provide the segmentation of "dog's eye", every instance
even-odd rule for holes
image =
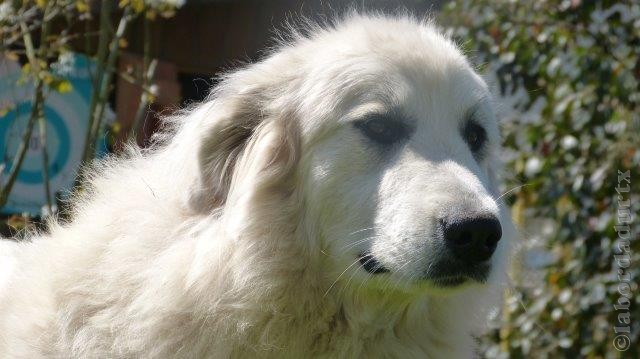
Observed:
[[[477,153],[484,145],[487,137],[485,129],[476,122],[472,120],[468,122],[463,131],[463,136],[468,145],[472,152]]]
[[[403,123],[380,116],[375,116],[356,122],[355,127],[359,129],[362,133],[375,142],[385,145],[390,145],[406,138],[409,132],[407,126]]]

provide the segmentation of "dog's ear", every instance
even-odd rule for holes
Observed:
[[[199,135],[198,157],[199,181],[196,191],[192,192],[190,205],[200,211],[212,210],[227,203],[231,192],[238,191],[244,193],[267,189],[287,191],[286,186],[298,160],[299,144],[299,135],[293,115],[269,105],[272,101],[264,97],[265,87],[252,85],[239,88],[232,86],[224,87],[210,103],[209,115]]]

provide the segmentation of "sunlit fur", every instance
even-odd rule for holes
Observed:
[[[475,348],[473,336],[486,322],[487,312],[499,305],[512,231],[507,209],[497,199],[499,135],[487,88],[453,44],[430,25],[407,16],[350,15],[329,26],[312,26],[288,39],[263,60],[224,76],[207,101],[168,120],[167,128],[150,151],[131,150],[126,158],[108,158],[88,172],[84,193],[79,194],[71,222],[51,224],[47,234],[36,235],[22,243],[0,242],[0,358],[228,358],[303,358],[320,356],[335,358],[472,358]],[[438,216],[467,210],[498,214],[505,233],[492,260],[492,271],[487,283],[469,283],[450,290],[436,287],[422,277],[439,253],[433,223]],[[410,141],[392,149],[379,149],[349,122],[369,112],[391,110],[402,113],[416,125]],[[482,158],[472,155],[459,130],[473,108],[489,136]],[[356,260],[361,251],[371,251],[391,272],[374,276],[364,271]]]

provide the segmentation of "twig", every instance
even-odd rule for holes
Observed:
[[[0,47],[0,51],[4,52],[5,50],[10,48],[10,46],[21,38],[24,31],[21,24],[29,22],[33,17],[37,16],[39,12],[37,7],[32,7],[18,15],[12,20],[19,24],[16,26],[21,28],[21,33],[12,36],[7,39],[3,39],[2,43],[2,47]],[[51,3],[46,4],[49,9],[45,8],[45,13],[42,20],[34,20],[28,27],[29,32],[35,31],[38,27],[43,26],[48,23],[61,13],[66,13],[73,10],[75,7],[75,3],[73,2],[64,7],[51,9]],[[11,32],[13,28],[9,28],[7,32]]]
[[[52,206],[49,172],[49,159],[47,145],[47,124],[46,119],[44,116],[44,96],[41,104],[39,104],[38,108],[40,143],[42,152],[43,180],[43,185],[46,198],[47,215],[53,215]],[[41,31],[39,54],[41,59],[45,59],[48,51],[47,44],[47,38],[49,31],[50,20],[47,20],[47,15],[49,15],[51,6],[51,2],[48,2],[43,15],[44,20]],[[42,69],[38,68],[39,72]]]
[[[149,88],[150,83],[154,76],[158,60],[156,59],[151,60],[151,35],[150,22],[149,18],[145,16],[144,19],[144,49],[143,60],[142,83],[142,88],[145,89]],[[149,103],[152,98],[148,92],[143,90],[141,95],[140,100],[132,126],[129,133],[129,138],[136,138],[136,134],[142,123]]]
[[[34,98],[30,115],[25,129],[22,136],[19,146],[12,162],[12,165],[7,180],[0,191],[0,208],[4,207],[7,202],[10,193],[15,182],[27,152],[29,143],[33,130],[34,125],[39,115],[41,107],[44,101],[44,94],[43,89],[44,85],[42,77],[40,76],[39,65],[35,56],[35,52],[29,29],[24,21],[20,22],[21,27],[28,57],[32,67],[32,71],[36,72],[35,81],[36,81]]]
[[[85,150],[83,154],[83,164],[89,163],[93,158],[95,154],[95,146],[100,127],[101,127],[104,111],[105,110],[109,92],[111,88],[111,81],[119,51],[118,52],[119,44],[129,23],[133,17],[131,7],[126,7],[120,21],[116,32],[109,44],[109,52],[102,76],[98,77],[100,85],[99,92],[93,96],[97,96],[96,103],[94,110],[91,114],[90,126],[87,133],[85,146]]]
[[[150,90],[146,90],[149,86],[149,79],[153,78],[157,64],[157,59],[153,59],[150,64],[146,72],[142,87],[143,89],[141,96],[139,105],[137,109],[136,114],[134,118],[134,122],[130,130],[129,137],[134,139],[137,131],[141,129],[140,128],[142,121],[145,116],[146,109],[151,101],[155,95]]]
[[[14,184],[25,157],[33,130],[34,125],[38,117],[39,105],[43,100],[43,81],[37,78],[36,83],[34,101],[29,119],[27,123],[27,127],[23,133],[20,144],[12,162],[12,165],[7,180],[0,191],[0,208],[4,207],[8,199],[8,197]]]
[[[44,116],[43,105],[39,106],[38,117],[39,126],[40,144],[42,147],[42,155],[43,177],[43,183],[46,200],[47,212],[50,216],[52,213],[52,206],[50,185],[49,170],[49,160],[47,146],[47,137],[46,120]]]
[[[100,13],[100,32],[96,59],[97,65],[96,72],[93,83],[93,92],[89,109],[89,117],[88,124],[82,156],[83,165],[86,162],[90,152],[94,148],[92,144],[92,128],[96,118],[95,114],[99,96],[99,91],[105,70],[105,61],[107,57],[107,53],[110,35],[112,29],[111,16],[113,9],[113,1],[102,1]],[[74,188],[78,183],[79,178],[75,180]]]
[[[130,84],[135,85],[140,87],[142,91],[147,92],[149,96],[154,96],[156,95],[154,91],[153,92],[151,87],[145,87],[141,80],[138,79],[125,72],[118,72],[115,74],[125,81]]]

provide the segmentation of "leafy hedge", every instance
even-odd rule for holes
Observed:
[[[481,1],[461,0],[444,6],[439,23],[450,26],[450,31],[489,80],[495,84],[503,126],[508,185],[506,189],[515,188],[509,195],[515,217],[523,230],[523,255],[513,280],[515,290],[508,297],[501,317],[496,320],[495,329],[481,339],[483,354],[489,357],[625,357],[640,358],[640,291],[637,285],[640,280],[640,171],[640,3],[632,1]],[[628,243],[618,237],[628,235],[613,227],[632,213]],[[617,334],[625,334],[629,339],[629,349],[619,353],[613,346],[622,344]],[[618,319],[630,321],[630,334],[615,333],[614,326],[622,326]],[[630,174],[630,192],[624,192],[626,183],[624,177],[617,189],[619,171]],[[631,302],[629,310],[613,305]]]

